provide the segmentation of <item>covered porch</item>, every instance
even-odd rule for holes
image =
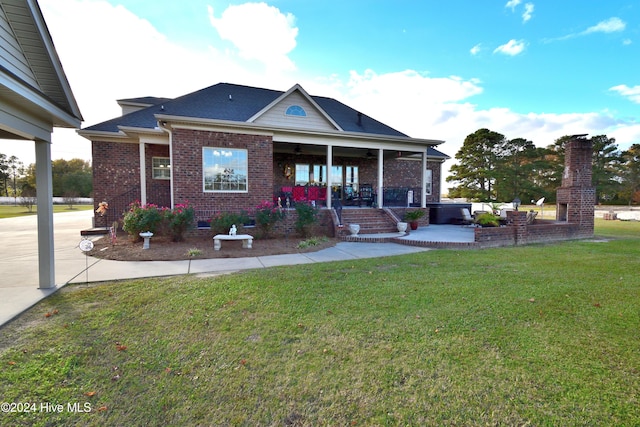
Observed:
[[[336,204],[343,206],[374,207],[426,207],[427,202],[440,201],[439,186],[434,190],[434,177],[439,180],[441,164],[447,157],[428,145],[420,146],[411,146],[395,144],[368,144],[364,142],[351,145],[324,143],[279,142],[274,137],[273,150],[273,200],[283,207],[293,206],[297,202],[306,202],[329,208]]]

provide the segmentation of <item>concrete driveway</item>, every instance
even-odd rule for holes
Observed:
[[[54,214],[54,241],[56,289],[38,290],[38,258],[36,216],[0,219],[0,326],[68,283],[83,283],[186,274],[214,275],[249,269],[286,265],[291,265],[388,256],[420,252],[428,249],[390,243],[385,244],[342,242],[333,247],[316,252],[258,257],[168,261],[120,261],[104,260],[88,257],[79,249],[80,231],[91,227],[93,211],[87,210]]]

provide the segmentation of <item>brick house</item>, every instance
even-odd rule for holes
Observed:
[[[412,138],[331,98],[310,95],[298,84],[285,92],[225,83],[221,83],[174,99],[148,97],[119,100],[122,116],[82,129],[79,134],[92,141],[95,204],[107,200],[112,214],[120,215],[133,200],[170,207],[186,202],[195,207],[199,220],[205,220],[216,212],[250,210],[266,199],[284,204],[304,200],[328,208],[339,201],[342,206],[407,206],[426,207],[427,203],[440,201],[441,165],[449,157],[434,148],[445,141]]]

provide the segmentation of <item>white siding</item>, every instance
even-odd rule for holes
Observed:
[[[26,58],[20,46],[17,41],[13,30],[9,24],[4,8],[13,6],[4,5],[0,7],[0,65],[16,76],[35,88],[40,88]],[[39,37],[35,33],[33,37]],[[25,19],[29,19],[27,16]]]
[[[295,91],[267,111],[254,122],[257,124],[270,125],[291,128],[300,128],[327,131],[325,130],[336,130],[335,126],[329,121],[298,91]],[[303,108],[306,113],[306,117],[292,116],[285,115],[285,111],[292,105],[297,105]]]

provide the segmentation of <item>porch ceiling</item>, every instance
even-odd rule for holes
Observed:
[[[283,154],[305,155],[326,156],[327,147],[324,145],[300,144],[277,142],[273,142],[274,153]],[[334,157],[347,157],[369,159],[377,159],[378,149],[372,148],[373,149],[348,147],[333,146],[332,151]],[[397,151],[389,150],[384,150],[384,159],[394,158],[398,156]],[[403,157],[411,154],[415,154],[418,152],[402,152]]]

